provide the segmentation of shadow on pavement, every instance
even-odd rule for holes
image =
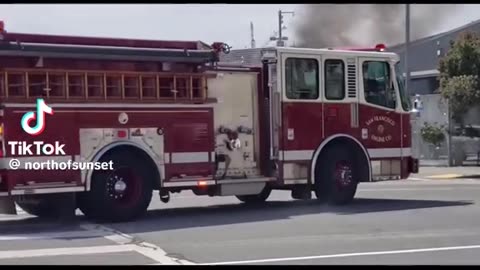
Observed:
[[[223,225],[276,220],[288,219],[294,216],[299,216],[312,214],[331,213],[341,215],[348,215],[378,212],[397,211],[415,209],[446,207],[470,205],[474,202],[466,201],[452,201],[418,200],[380,199],[368,199],[358,198],[354,203],[344,206],[332,206],[319,204],[315,199],[307,201],[270,201],[262,205],[228,204],[215,206],[199,207],[192,207],[150,210],[142,219],[135,222],[121,224],[121,231],[125,233],[136,233],[167,230],[182,229],[186,228]]]
[[[474,202],[466,201],[411,200],[397,199],[374,199],[358,198],[351,204],[343,206],[332,206],[320,204],[314,199],[306,201],[269,201],[263,205],[228,204],[200,207],[190,207],[149,210],[146,215],[133,222],[114,224],[121,226],[121,231],[125,233],[136,233],[198,227],[234,224],[252,222],[288,219],[294,216],[313,214],[330,213],[341,215],[347,215],[380,212],[459,206],[470,205]],[[47,220],[33,217],[28,219],[0,221],[0,232],[9,233],[3,229],[11,228],[15,231],[23,227],[34,225],[36,233],[43,228],[48,231],[55,230],[64,230],[75,224],[64,224],[58,223],[54,220]],[[85,221],[85,216],[77,216],[73,223],[79,223]]]

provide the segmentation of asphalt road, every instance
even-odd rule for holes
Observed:
[[[183,193],[173,196],[170,203],[164,205],[155,197],[147,215],[136,222],[97,225],[89,223],[79,214],[74,224],[62,224],[31,217],[23,213],[16,217],[0,216],[0,264],[108,264],[124,265],[139,264],[407,264],[480,264],[480,180],[456,180],[401,181],[361,184],[354,204],[341,207],[319,205],[315,200],[301,201],[290,199],[290,193],[279,191],[272,193],[268,203],[260,207],[247,206],[238,202],[235,197],[197,197],[190,193]]]

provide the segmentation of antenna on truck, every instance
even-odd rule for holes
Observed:
[[[256,46],[256,44],[254,36],[254,27],[253,22],[250,22],[251,42],[251,48],[255,48]]]

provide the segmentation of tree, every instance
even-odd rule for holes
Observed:
[[[440,92],[444,98],[448,99],[452,116],[459,124],[463,126],[462,116],[473,106],[480,103],[480,82],[479,78],[480,72],[480,36],[472,32],[465,32],[460,34],[456,41],[451,43],[451,47],[445,56],[441,59],[439,64],[440,78]]]
[[[424,121],[424,125],[421,129],[421,135],[424,141],[431,144],[437,148],[441,146],[445,139],[445,136],[443,132],[444,128],[444,126],[443,125],[439,127],[438,128],[437,123],[434,123],[434,125],[432,125]]]

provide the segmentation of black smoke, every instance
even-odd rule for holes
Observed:
[[[305,15],[299,21],[296,28],[297,46],[301,47],[322,48],[328,47],[370,45],[380,43],[384,43],[388,45],[394,45],[405,42],[405,5],[399,4],[317,4],[310,4],[303,7]],[[411,23],[411,40],[413,40],[433,34],[444,20],[458,12],[458,5],[451,4],[447,5],[432,4],[430,5],[410,5]]]

